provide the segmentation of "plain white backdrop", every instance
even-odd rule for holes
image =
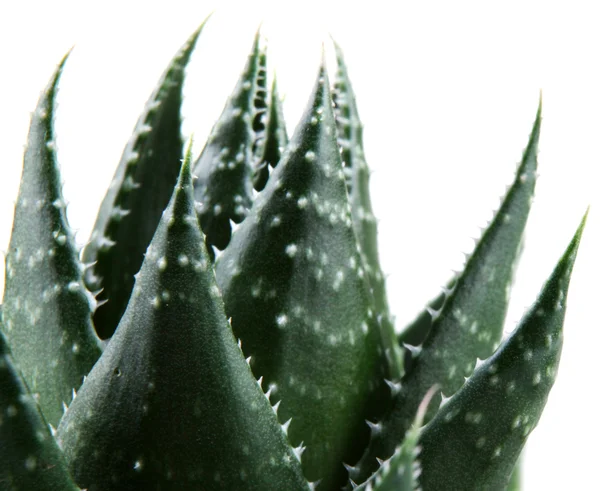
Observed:
[[[527,142],[541,89],[543,93],[543,119],[539,158],[539,179],[506,327],[512,329],[545,280],[567,244],[588,204],[593,205],[569,293],[563,356],[556,383],[539,426],[530,437],[526,452],[523,490],[600,490],[596,469],[600,434],[597,399],[600,370],[597,362],[600,338],[597,311],[600,233],[599,203],[600,114],[600,18],[592,3],[569,2],[568,7],[548,2],[432,2],[254,1],[113,1],[102,2],[21,0],[0,3],[0,248],[7,249],[30,113],[58,61],[71,46],[75,46],[61,80],[56,128],[69,220],[81,245],[87,241],[98,207],[142,107],[171,56],[210,11],[215,10],[190,63],[185,90],[183,134],[194,133],[196,156],[236,81],[259,23],[269,41],[271,69],[276,71],[290,135],[301,113],[315,78],[323,42],[332,68],[330,33],[343,47],[365,128],[365,153],[373,170],[371,188],[374,210],[380,221],[379,241],[384,270],[388,273],[388,296],[399,327],[409,321],[462,263],[462,252],[468,252],[505,191]]]

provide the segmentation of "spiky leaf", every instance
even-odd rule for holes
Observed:
[[[15,365],[3,336],[0,332],[0,485],[0,489],[14,491],[27,491],[31,490],[42,491],[79,491],[69,473],[63,456],[50,432],[47,424]]]
[[[112,335],[127,305],[134,283],[134,275],[139,271],[144,253],[154,234],[162,213],[170,198],[180,170],[183,146],[181,134],[181,109],[184,71],[204,24],[202,24],[175,56],[159,81],[135,127],[133,134],[124,151],[110,187],[103,201],[88,246],[84,249],[83,260],[87,263],[93,263],[86,276],[86,283],[91,291],[101,291],[98,296],[99,301],[109,300],[99,307],[94,315],[95,328],[102,339],[106,339]]]
[[[255,164],[253,180],[254,187],[257,191],[261,191],[265,186],[269,176],[270,168],[274,168],[278,163],[282,155],[284,149],[288,143],[288,137],[281,105],[281,101],[278,94],[276,82],[275,79],[272,83],[266,117],[266,125],[262,139],[255,155]]]
[[[252,374],[233,335],[224,313],[224,308],[194,209],[192,182],[188,155],[173,197],[159,225],[137,279],[131,302],[105,352],[90,374],[58,428],[58,437],[77,483],[92,490],[219,490],[223,489],[282,490],[309,490],[299,462],[267,399]]]
[[[33,393],[39,394],[39,402],[49,422],[56,426],[63,413],[63,402],[70,401],[72,389],[77,389],[101,353],[100,343],[95,334],[91,320],[93,299],[83,285],[82,270],[72,232],[67,222],[65,201],[62,194],[60,174],[56,157],[53,120],[57,85],[66,60],[66,56],[58,67],[40,98],[36,109],[32,116],[25,154],[20,188],[15,209],[12,233],[6,260],[6,279],[3,303],[3,331],[22,370],[24,378]]]
[[[258,94],[264,89],[264,68],[261,64],[264,60],[259,34],[257,32],[252,50],[244,70],[220,117],[215,125],[201,154],[194,165],[194,173],[197,177],[195,184],[195,197],[198,203],[197,209],[202,229],[206,236],[207,245],[212,255],[212,244],[222,251],[228,244],[231,237],[231,221],[238,223],[242,222],[252,204],[252,179],[253,147],[255,143],[254,122],[258,113],[263,112],[263,98],[258,96],[259,108],[255,106]]]
[[[377,239],[377,224],[371,204],[369,184],[370,175],[365,157],[363,143],[363,129],[359,116],[355,97],[342,51],[338,45],[334,43],[338,68],[334,85],[333,96],[338,137],[351,207],[351,211],[354,229],[357,236],[362,262],[365,268],[366,275],[371,287],[376,311],[379,315],[392,377],[399,380],[403,369],[403,354],[396,341],[396,337],[388,306],[385,279],[379,261]]]
[[[231,243],[216,263],[217,276],[234,332],[242,341],[245,354],[252,356],[252,371],[272,387],[274,398],[281,400],[280,417],[283,422],[291,417],[290,440],[296,445],[303,441],[307,448],[303,458],[303,467],[309,480],[321,480],[320,490],[338,489],[345,479],[343,464],[355,461],[366,438],[365,420],[382,408],[379,396],[387,391],[381,383],[386,371],[379,329],[358,251],[337,143],[335,125],[326,72],[323,66],[307,109],[286,152],[256,202],[249,216],[234,234]]]
[[[425,341],[431,329],[434,320],[441,311],[448,296],[454,287],[456,281],[452,280],[434,299],[428,302],[427,306],[423,311],[419,312],[412,322],[407,325],[397,336],[398,344],[401,346],[407,345],[416,347],[422,345]],[[404,349],[403,367],[406,371],[410,371],[415,357],[410,349]]]
[[[420,452],[419,439],[426,409],[438,387],[432,387],[426,395],[420,406],[412,426],[407,432],[403,441],[395,450],[391,458],[382,462],[378,470],[364,483],[356,488],[356,491],[414,491],[419,489],[419,477],[422,472],[418,458]]]
[[[459,276],[438,317],[433,321],[429,333],[410,369],[402,381],[402,388],[394,398],[392,409],[383,422],[383,431],[373,436],[368,449],[359,466],[360,470],[354,477],[360,482],[376,468],[376,457],[388,458],[406,431],[419,404],[429,387],[438,383],[446,396],[453,394],[473,371],[477,358],[486,358],[492,353],[501,338],[513,273],[533,195],[536,180],[537,152],[541,120],[541,102],[531,135],[515,178],[495,216],[483,234],[463,271]],[[431,410],[425,420],[432,416]]]
[[[421,458],[423,470],[421,481],[424,490],[444,489],[462,491],[490,489],[505,489],[526,439],[538,421],[554,381],[562,346],[562,329],[565,312],[565,304],[571,273],[585,221],[585,216],[574,237],[533,306],[528,311],[519,325],[503,343],[495,354],[479,365],[473,375],[457,393],[445,403],[436,416],[424,430],[420,441],[423,447]]]

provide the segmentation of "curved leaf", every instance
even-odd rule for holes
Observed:
[[[537,424],[555,378],[562,346],[562,329],[565,312],[565,303],[571,274],[585,221],[585,216],[574,237],[536,301],[523,318],[520,324],[502,344],[495,354],[483,362],[461,389],[442,406],[436,416],[424,429],[420,441],[423,447],[421,458],[423,470],[421,481],[424,490],[444,489],[462,491],[506,488],[522,448],[528,436]]]
[[[146,249],[152,238],[164,209],[168,203],[180,169],[183,147],[180,111],[185,68],[206,20],[190,37],[173,59],[159,81],[135,127],[134,132],[124,151],[110,187],[102,203],[89,243],[84,249],[83,260],[91,265],[86,274],[86,283],[91,291],[98,292],[98,298],[102,303],[94,314],[95,327],[100,337],[106,339],[112,335],[128,303],[134,283],[134,275],[139,271]]]
[[[445,302],[439,315],[433,322],[424,343],[416,351],[420,353],[403,379],[401,388],[394,398],[391,411],[382,421],[383,431],[373,435],[367,452],[359,465],[360,470],[353,476],[359,483],[377,468],[376,457],[388,458],[405,433],[419,404],[429,387],[439,384],[444,395],[452,395],[464,382],[464,378],[472,374],[477,358],[486,358],[492,353],[501,339],[513,273],[530,207],[535,186],[537,162],[537,150],[541,120],[541,100],[533,129],[515,178],[499,209],[482,236]],[[430,406],[426,420],[430,419],[434,412]],[[440,402],[440,396],[436,396],[433,406]]]
[[[60,174],[56,157],[53,120],[57,85],[66,60],[66,56],[56,70],[48,86],[41,96],[31,121],[8,253],[6,259],[6,284],[3,302],[3,330],[15,358],[22,369],[24,378],[33,393],[38,394],[40,406],[49,422],[56,426],[63,413],[63,402],[70,401],[72,389],[77,389],[101,353],[100,343],[94,331],[91,319],[94,300],[83,284],[83,269],[78,257],[73,234],[67,222],[65,201],[62,194]]]
[[[255,144],[255,133],[253,127],[256,117],[264,112],[264,98],[260,93],[264,91],[265,57],[260,44],[260,34],[257,32],[252,50],[245,68],[219,119],[213,128],[204,149],[194,165],[194,173],[197,177],[195,184],[195,197],[198,203],[197,209],[202,229],[205,235],[209,253],[213,254],[212,245],[223,251],[231,239],[231,221],[237,224],[243,221],[252,205],[252,178],[253,148]]]
[[[332,94],[335,107],[335,114],[338,133],[338,143],[341,149],[341,155],[348,191],[354,228],[358,241],[362,263],[372,290],[376,314],[380,317],[388,361],[390,365],[391,375],[396,380],[400,378],[403,370],[403,353],[397,343],[392,319],[389,310],[384,276],[379,261],[377,239],[377,223],[372,210],[369,187],[369,170],[365,159],[362,134],[363,130],[359,117],[355,97],[341,49],[336,43],[335,48],[338,68]]]

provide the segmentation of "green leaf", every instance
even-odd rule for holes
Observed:
[[[396,336],[388,305],[384,276],[379,262],[377,238],[377,223],[373,213],[370,196],[369,183],[370,175],[364,153],[362,129],[354,93],[348,74],[342,51],[338,45],[334,43],[338,68],[332,94],[334,103],[338,138],[351,207],[353,225],[358,241],[362,263],[372,290],[376,312],[380,317],[386,350],[392,377],[397,380],[401,377],[403,366],[403,353],[396,341]]]
[[[252,50],[244,70],[220,117],[214,127],[200,156],[194,165],[194,173],[197,177],[195,184],[195,197],[198,204],[197,210],[202,229],[205,234],[209,253],[213,254],[212,245],[223,251],[231,239],[231,221],[237,224],[243,221],[252,205],[252,196],[253,148],[255,144],[255,133],[253,127],[256,117],[264,111],[261,93],[264,85],[265,68],[262,64],[265,59],[258,32]],[[259,94],[257,107],[257,93]]]
[[[303,469],[309,480],[321,480],[319,490],[337,489],[346,481],[346,472],[342,464],[355,462],[366,443],[368,432],[365,420],[381,412],[388,392],[382,381],[387,374],[378,323],[372,308],[372,301],[358,252],[336,137],[335,123],[326,70],[321,66],[319,78],[305,113],[282,159],[271,175],[265,189],[259,195],[250,214],[233,235],[231,243],[216,262],[217,279],[221,287],[234,332],[242,341],[245,354],[251,357],[254,376],[262,377],[276,399],[282,401],[279,411],[280,421],[292,420],[289,431],[291,441],[295,446],[304,441]]]
[[[46,422],[15,365],[3,335],[0,332],[0,489],[15,491],[79,491],[69,473],[63,456],[52,436]]]
[[[80,486],[104,491],[130,489],[197,490],[245,489],[260,490],[308,490],[309,486],[302,474],[299,460],[277,420],[276,412],[254,378],[233,335],[224,313],[224,308],[194,208],[189,152],[172,199],[162,219],[147,253],[128,307],[111,341],[62,420],[57,435],[76,480]]]
[[[521,460],[518,460],[514,468],[512,473],[507,487],[507,491],[521,491],[521,467],[522,465]]]
[[[358,472],[353,477],[359,483],[378,467],[375,458],[388,458],[405,433],[419,404],[427,390],[435,384],[439,384],[444,395],[451,395],[463,385],[464,379],[472,374],[477,358],[486,358],[493,352],[501,338],[510,291],[510,286],[535,186],[537,162],[537,150],[541,120],[541,100],[534,126],[515,179],[496,214],[482,236],[447,298],[439,315],[433,322],[424,343],[417,349],[418,355],[402,381],[402,385],[392,403],[392,409],[382,422],[383,431],[372,435],[368,450],[360,463]],[[426,417],[426,423],[434,413],[431,407]],[[436,395],[433,406],[437,406],[441,397]]]
[[[419,439],[427,407],[438,388],[433,386],[428,392],[418,409],[417,414],[411,428],[407,432],[403,441],[395,450],[391,458],[382,462],[378,470],[364,483],[356,488],[356,491],[413,491],[419,489],[419,477],[421,473],[421,467],[418,458],[420,452]]]
[[[434,299],[427,303],[427,307],[416,316],[397,336],[398,344],[401,346],[407,345],[416,347],[424,343],[431,330],[434,318],[437,316],[443,307],[448,296],[455,284],[455,280],[451,280],[448,284]],[[410,349],[405,349],[403,363],[405,371],[410,371],[415,357]]]
[[[585,216],[574,237],[536,301],[523,318],[520,324],[502,344],[495,354],[480,364],[473,375],[457,393],[443,404],[436,416],[424,429],[420,440],[423,448],[421,458],[423,470],[421,481],[424,490],[446,489],[463,491],[489,489],[505,489],[526,439],[537,424],[556,375],[562,344],[566,297],[572,270],[585,221]]]
[[[274,168],[278,163],[281,158],[284,149],[288,143],[288,137],[285,125],[281,101],[278,94],[276,82],[275,79],[272,84],[266,117],[266,125],[260,145],[255,153],[255,161],[253,181],[254,187],[257,191],[263,191],[269,176],[269,168]]]
[[[205,21],[191,36],[172,60],[149,99],[131,138],[124,151],[110,187],[102,203],[88,246],[84,249],[83,260],[91,265],[86,274],[86,283],[91,291],[100,291],[97,298],[103,303],[94,314],[95,327],[100,337],[106,339],[112,335],[127,305],[134,283],[134,275],[139,271],[145,251],[153,236],[163,211],[168,203],[180,169],[183,147],[180,110],[184,77],[184,71]]]
[[[22,371],[24,379],[32,392],[39,395],[39,403],[50,424],[56,425],[63,413],[63,402],[70,401],[73,388],[77,390],[101,353],[100,342],[95,333],[91,319],[94,300],[83,284],[83,267],[79,261],[74,239],[66,218],[66,205],[62,195],[61,180],[56,155],[53,119],[57,85],[67,57],[64,57],[42,95],[32,116],[23,165],[23,171],[16,205],[11,238],[6,258],[6,282],[3,303],[3,332]]]

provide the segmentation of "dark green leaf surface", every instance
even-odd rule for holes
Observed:
[[[86,275],[86,283],[91,291],[99,291],[98,300],[109,300],[99,307],[94,315],[95,328],[102,339],[106,339],[112,335],[127,305],[134,283],[134,275],[139,271],[145,251],[153,236],[163,211],[168,203],[180,169],[183,147],[180,129],[181,123],[180,111],[185,68],[204,24],[201,25],[176,55],[159,81],[157,87],[150,97],[126,147],[110,187],[103,201],[88,246],[84,249],[83,260],[87,263],[94,263]]]
[[[264,111],[264,99],[260,94],[264,84],[264,54],[260,44],[260,35],[257,33],[252,50],[243,73],[217,122],[213,128],[204,149],[194,165],[195,185],[195,197],[198,204],[197,209],[202,229],[206,236],[206,242],[211,254],[213,245],[222,251],[228,244],[231,237],[231,221],[237,224],[243,221],[252,205],[253,148],[255,143],[255,136],[253,125],[257,116]]]
[[[303,468],[309,480],[322,480],[319,489],[337,491],[346,479],[346,472],[342,464],[355,462],[366,442],[368,432],[365,420],[383,409],[381,398],[388,395],[382,379],[387,375],[378,321],[375,316],[353,229],[343,172],[337,143],[334,116],[326,72],[322,66],[317,84],[294,137],[247,218],[234,233],[230,244],[216,262],[217,278],[223,292],[227,313],[231,317],[234,333],[241,338],[245,354],[252,357],[252,372],[271,388],[274,398],[282,402],[279,411],[280,421],[292,420],[289,431],[291,441],[295,446],[304,441]]]
[[[255,164],[253,180],[254,187],[257,191],[261,191],[265,186],[269,176],[270,168],[274,168],[280,160],[284,149],[288,143],[288,137],[284,119],[281,101],[278,94],[276,82],[274,79],[271,89],[266,117],[266,126],[263,138],[255,155]]]
[[[338,138],[351,207],[352,220],[360,249],[360,256],[373,294],[375,310],[380,319],[386,347],[386,354],[390,364],[391,375],[395,380],[401,377],[403,353],[396,341],[396,337],[388,306],[385,279],[379,261],[377,239],[377,223],[373,213],[370,196],[369,183],[370,176],[364,153],[362,129],[354,94],[341,48],[335,43],[336,56],[338,68],[333,91]]]
[[[22,178],[16,205],[12,233],[6,260],[6,282],[3,303],[3,331],[15,357],[23,372],[23,377],[33,393],[39,395],[39,402],[49,422],[56,426],[63,413],[63,402],[70,402],[72,390],[77,389],[100,355],[100,343],[94,331],[91,318],[94,299],[84,286],[82,277],[83,273],[72,233],[67,221],[65,202],[62,195],[61,182],[56,156],[53,121],[57,86],[65,61],[65,57],[54,74],[48,86],[41,96],[32,118],[24,157]]]
[[[397,339],[400,346],[409,345],[413,347],[418,347],[424,343],[431,330],[434,318],[438,315],[445,303],[456,282],[453,279],[435,298],[428,303],[426,308],[417,315],[411,323],[410,323],[398,334]],[[404,353],[403,366],[406,373],[411,370],[416,357],[410,349],[405,349]]]
[[[382,462],[378,470],[364,483],[356,488],[356,491],[414,491],[419,489],[419,477],[422,471],[418,459],[420,451],[419,438],[427,407],[438,387],[434,387],[429,390],[420,406],[412,426],[407,432],[403,441],[396,449],[390,459]]]
[[[438,317],[434,320],[420,353],[402,381],[402,386],[393,401],[392,411],[382,421],[383,431],[373,435],[367,452],[360,464],[360,471],[353,477],[360,482],[378,467],[375,458],[388,458],[405,433],[419,404],[427,390],[435,384],[439,384],[444,395],[452,395],[464,382],[464,377],[470,376],[474,369],[477,358],[485,359],[493,352],[501,338],[510,292],[511,281],[535,187],[537,160],[537,150],[541,120],[541,102],[532,132],[514,181],[492,221],[483,234],[463,271],[459,276]],[[440,396],[436,396],[433,406],[440,402]],[[433,415],[429,410],[426,421]]]
[[[529,434],[537,424],[555,378],[561,352],[563,335],[562,331],[569,280],[585,221],[585,216],[578,230],[535,303],[528,311],[519,325],[493,356],[481,363],[462,388],[442,406],[436,416],[424,429],[420,441],[422,447],[421,460],[423,469],[421,484],[424,490],[473,491],[506,489],[516,461]]]
[[[0,332],[0,489],[8,491],[79,491],[69,473],[63,456],[50,432],[49,428],[13,361],[3,335]]]
[[[253,376],[231,331],[194,209],[192,181],[188,154],[172,200],[164,214],[137,278],[131,301],[111,341],[62,420],[57,435],[77,483],[91,490],[209,490],[238,489],[261,491],[308,490],[309,486],[303,476],[300,463],[266,396]]]

